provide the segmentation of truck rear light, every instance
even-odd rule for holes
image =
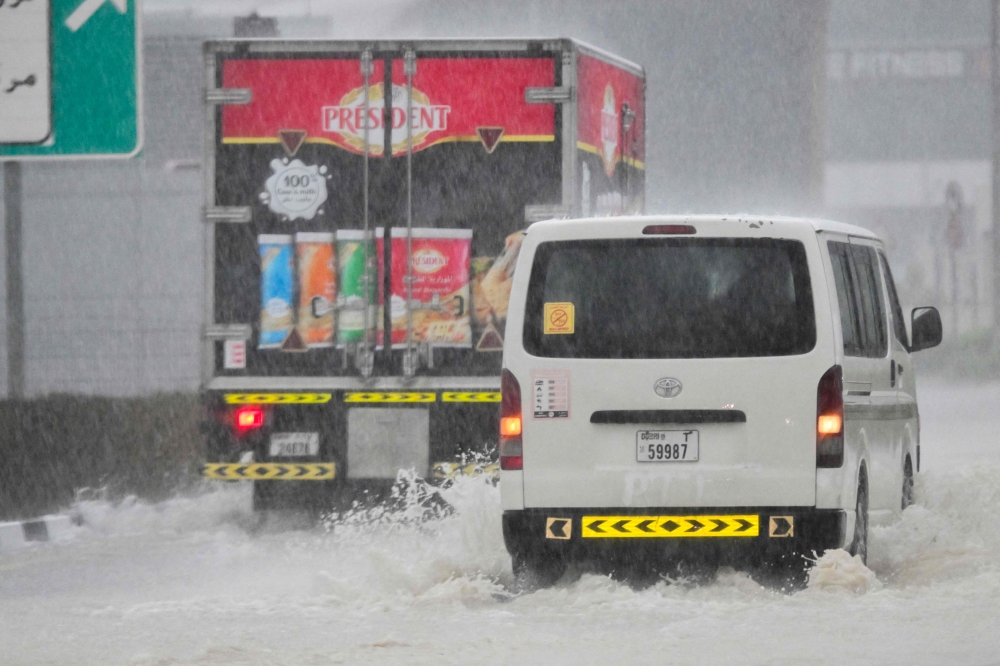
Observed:
[[[843,395],[843,379],[841,366],[835,364],[820,379],[817,396],[817,435],[816,464],[818,468],[839,468],[844,464],[844,445],[843,428],[844,418]]]
[[[500,426],[501,436],[508,437],[513,437],[521,435],[521,416],[511,416],[509,417],[502,417]]]
[[[501,401],[500,440],[499,445],[500,465],[502,470],[519,470],[523,469],[522,442],[521,393],[519,382],[509,370],[503,368],[501,378]]]
[[[250,430],[263,427],[264,423],[264,411],[262,407],[257,405],[248,405],[240,408],[236,411],[234,420],[237,431],[242,434]]]
[[[690,225],[647,225],[642,232],[645,235],[675,235],[696,234],[696,228]]]

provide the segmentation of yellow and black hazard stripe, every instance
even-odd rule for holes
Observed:
[[[432,467],[432,478],[439,480],[450,480],[462,476],[479,476],[483,475],[498,478],[500,469],[498,462],[490,463],[475,463],[467,464],[447,462],[436,462]]]
[[[240,393],[236,394],[225,394],[225,403],[230,404],[321,404],[329,402],[333,395],[329,393]]]
[[[473,403],[497,403],[501,402],[501,392],[442,392],[442,402]]]
[[[432,392],[347,392],[344,397],[344,403],[434,403],[436,400],[436,394]]]
[[[581,533],[583,538],[656,538],[755,537],[759,535],[759,515],[708,515],[686,516],[632,516],[583,516],[581,523]]]
[[[335,478],[336,470],[336,463],[309,463],[293,464],[271,463],[209,463],[202,466],[202,477],[218,480],[280,480],[297,481],[330,480]]]

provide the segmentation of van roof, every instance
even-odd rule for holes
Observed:
[[[879,238],[874,232],[859,226],[818,218],[745,214],[690,214],[686,215],[655,215],[633,216],[599,217],[553,220],[549,220],[531,225],[546,227],[553,225],[567,225],[574,226],[579,223],[607,222],[611,223],[627,221],[651,224],[691,224],[696,226],[700,222],[708,222],[713,224],[728,223],[741,226],[745,223],[762,222],[778,222],[787,225],[810,227],[816,232],[825,231],[879,240]]]

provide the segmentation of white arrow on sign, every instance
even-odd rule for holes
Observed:
[[[116,8],[120,14],[124,14],[127,10],[127,4],[128,0],[84,0],[70,15],[65,21],[65,25],[74,33],[93,16],[106,2],[110,1]]]

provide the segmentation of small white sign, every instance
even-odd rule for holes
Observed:
[[[246,340],[224,340],[224,369],[246,369]]]
[[[266,191],[260,194],[261,200],[268,205],[271,211],[286,218],[290,221],[300,218],[307,220],[313,219],[327,199],[327,167],[317,165],[307,166],[301,160],[275,159],[270,162],[273,173],[265,183]]]
[[[316,456],[319,452],[319,433],[274,433],[270,438],[269,457],[287,457]]]
[[[549,370],[532,373],[532,388],[533,418],[568,418],[570,407],[570,390],[569,386],[570,374],[568,370]]]
[[[50,31],[50,0],[8,0],[0,3],[0,144],[35,144],[45,141],[51,133],[51,87],[50,82],[51,60]]]

